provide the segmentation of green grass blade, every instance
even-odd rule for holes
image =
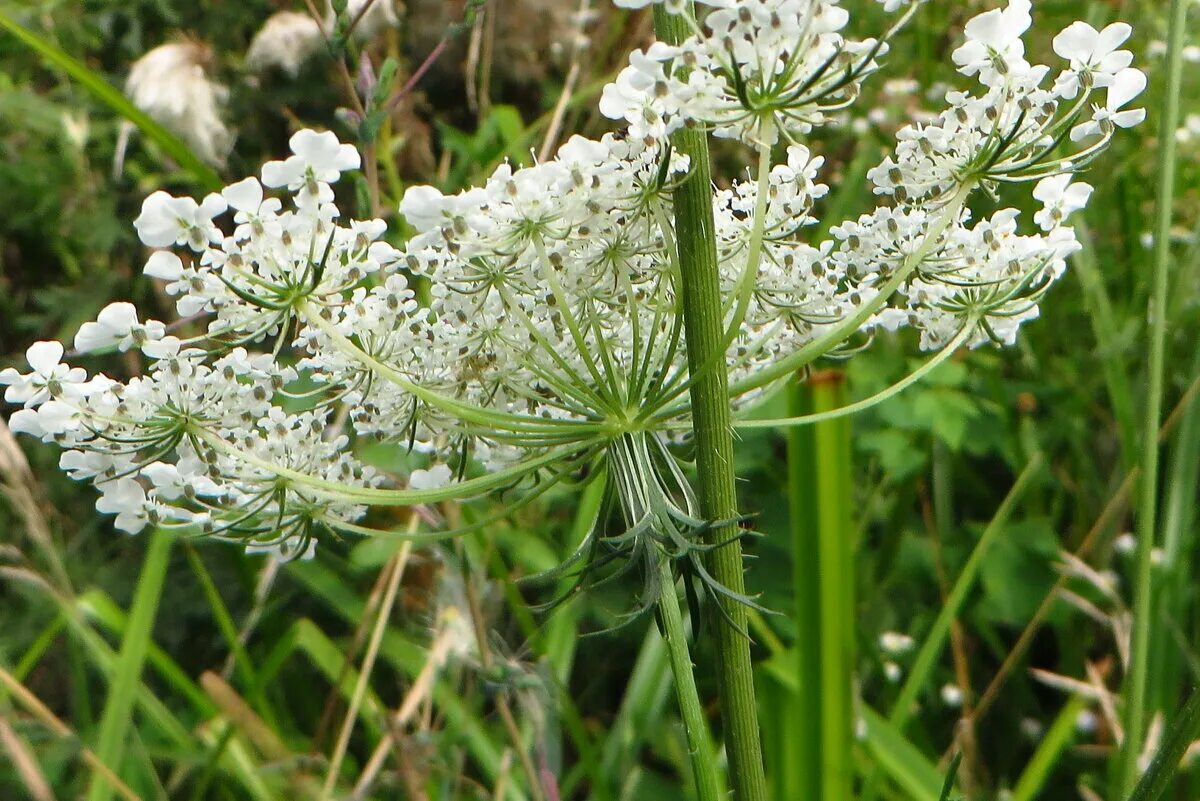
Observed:
[[[0,27],[8,31],[25,45],[62,70],[117,114],[135,125],[149,139],[153,141],[183,169],[190,174],[207,190],[218,191],[224,184],[216,172],[197,157],[183,141],[136,106],[106,80],[84,64],[32,31],[18,23],[0,10]]]
[[[148,546],[131,607],[127,628],[120,649],[101,718],[95,752],[99,760],[118,774],[127,734],[132,721],[132,712],[146,654],[149,645],[169,562],[173,535],[157,530],[149,536]],[[113,787],[94,774],[87,793],[87,801],[111,801]]]
[[[937,768],[897,729],[872,708],[864,706],[862,710],[863,719],[866,725],[865,749],[874,764],[912,801],[938,801],[944,780]]]
[[[171,657],[154,642],[149,642],[145,662],[167,687],[189,702],[197,715],[207,718],[219,711],[203,691]],[[94,588],[80,595],[76,602],[76,607],[103,630],[123,640],[129,630],[129,616],[103,591]]]
[[[1176,773],[1181,759],[1192,741],[1200,731],[1200,686],[1193,689],[1187,702],[1180,712],[1161,747],[1129,798],[1129,801],[1158,801],[1171,783]]]
[[[218,629],[234,655],[234,668],[246,687],[251,688],[253,693],[251,699],[257,712],[270,722],[274,722],[274,715],[259,687],[255,666],[240,640],[238,629],[211,576],[200,555],[194,547],[189,544],[183,550],[206,599]]]
[[[918,695],[925,686],[945,645],[953,620],[957,617],[978,574],[984,555],[1004,526],[1019,499],[1042,464],[1041,453],[1034,453],[987,526],[964,566],[914,660],[912,667],[889,718],[890,722],[901,731],[911,716]]]
[[[962,751],[957,751],[954,755],[948,768],[946,774],[939,796],[939,801],[951,801],[950,796],[954,789],[956,778],[962,762]]]
[[[1055,765],[1076,734],[1076,725],[1079,713],[1086,708],[1088,702],[1081,696],[1072,696],[1065,705],[1039,744],[1035,752],[1021,774],[1011,796],[1011,801],[1035,801],[1050,775]]]

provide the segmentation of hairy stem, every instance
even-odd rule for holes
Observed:
[[[674,148],[690,158],[691,172],[674,193],[677,238],[682,276],[682,294],[689,366],[694,372],[710,361],[725,342],[716,248],[709,156],[706,138],[702,131],[684,129],[673,135]],[[744,635],[747,612],[742,605],[721,599],[733,626],[714,615],[724,734],[734,794],[739,801],[766,801],[767,797],[749,641]],[[728,520],[737,516],[730,403],[728,397],[728,376],[724,370],[713,370],[690,386],[701,511],[708,520]],[[739,594],[744,594],[743,561],[740,544],[735,541],[710,553],[708,568],[715,580]],[[690,33],[686,21],[655,6],[655,26],[658,37],[668,43],[679,43]],[[736,526],[728,525],[708,531],[709,543],[728,542],[738,534]]]

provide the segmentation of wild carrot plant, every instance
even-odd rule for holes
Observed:
[[[121,381],[65,363],[66,345],[47,340],[28,348],[29,371],[1,372],[15,430],[62,447],[61,468],[98,488],[97,507],[131,535],[152,526],[241,543],[248,551],[307,558],[326,536],[406,537],[371,524],[369,509],[503,494],[512,509],[565,482],[604,481],[610,501],[579,548],[554,574],[572,574],[581,588],[631,572],[640,577],[628,619],[655,612],[668,645],[700,799],[713,801],[719,786],[692,669],[678,584],[713,623],[732,787],[743,801],[766,799],[745,615],[758,604],[744,586],[732,457],[735,427],[792,427],[861,411],[911,385],[965,346],[1012,345],[1080,245],[1067,220],[1087,203],[1093,188],[1077,178],[1119,132],[1145,117],[1130,105],[1147,84],[1122,46],[1131,28],[1074,23],[1054,37],[1055,68],[1026,61],[1023,37],[1033,23],[1029,0],[1012,0],[971,20],[952,58],[965,84],[946,93],[944,110],[899,131],[894,152],[866,174],[878,208],[835,225],[821,218],[823,158],[806,145],[810,133],[856,101],[861,83],[885,66],[891,38],[917,10],[917,2],[883,0],[893,24],[876,38],[850,39],[847,10],[830,0],[671,0],[654,8],[659,42],[636,52],[600,99],[600,112],[624,127],[597,140],[574,136],[552,158],[522,169],[502,164],[483,185],[451,196],[427,186],[409,187],[398,209],[413,233],[400,247],[388,241],[385,221],[344,219],[333,188],[343,173],[360,168],[360,152],[328,132],[301,130],[291,138],[291,155],[201,200],[154,192],[133,224],[151,253],[143,270],[177,300],[179,324],[143,319],[129,302],[109,305],[74,337],[76,353],[137,351],[150,362],[144,375]],[[929,360],[898,383],[863,401],[802,417],[747,420],[744,413],[823,358],[848,358],[881,331],[915,329]],[[427,460],[405,477],[367,466],[356,448],[367,440],[399,444]],[[746,156],[747,173],[715,187],[709,172],[708,136],[734,141]],[[1005,202],[1014,190],[1027,190],[1041,207],[1029,222]],[[820,222],[830,235],[817,242],[809,234]],[[646,0],[616,0],[624,8],[652,5]],[[411,535],[444,538],[460,530]]]

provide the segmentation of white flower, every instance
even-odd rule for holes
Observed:
[[[412,471],[409,478],[409,488],[416,490],[437,489],[448,485],[452,477],[452,472],[449,466],[445,464],[436,464],[427,469],[417,469]]]
[[[12,415],[8,422],[9,428],[15,433],[27,433],[47,441],[58,435],[78,430],[82,426],[83,414],[77,406],[55,400],[48,400],[35,409],[27,408],[19,410]]]
[[[136,480],[127,477],[99,484],[102,494],[96,501],[95,507],[100,513],[116,515],[115,527],[130,534],[139,533],[148,524],[147,507],[147,497],[144,489]]]
[[[222,165],[233,141],[233,136],[220,117],[228,92],[226,88],[209,78],[206,67],[212,62],[212,53],[206,45],[191,41],[164,44],[149,51],[133,65],[126,82],[125,91],[135,105],[154,119],[183,137],[201,159],[216,165]]]
[[[1021,75],[1030,68],[1024,59],[1024,46],[1021,36],[1029,28],[1031,21],[1029,0],[1010,0],[1004,9],[993,9],[971,19],[964,28],[968,40],[952,53],[952,57],[962,73],[968,75],[979,74],[982,84],[991,85],[1009,75]]]
[[[1086,74],[1094,86],[1107,87],[1116,73],[1130,66],[1133,57],[1130,51],[1117,49],[1131,34],[1132,28],[1126,23],[1112,23],[1100,31],[1081,21],[1076,21],[1059,33],[1053,40],[1054,53],[1070,61],[1070,71],[1065,71],[1059,78],[1055,88],[1067,99],[1076,97],[1082,76]]]
[[[911,636],[898,632],[892,631],[888,631],[881,634],[879,638],[879,647],[886,653],[893,655],[897,655],[906,653],[914,647],[915,642]]]
[[[360,155],[353,145],[340,143],[336,135],[329,131],[318,133],[308,128],[295,133],[289,140],[289,145],[294,155],[283,161],[267,162],[262,169],[262,183],[269,187],[286,187],[293,191],[298,191],[297,203],[303,206],[316,200],[324,204],[332,200],[332,192],[328,184],[337,181],[342,172],[358,168],[360,164]]]
[[[153,253],[147,261],[143,269],[145,275],[167,281],[177,281],[182,277],[184,269],[181,259],[175,254],[169,251],[161,250]]]
[[[1035,187],[1032,193],[1033,197],[1043,203],[1043,209],[1035,215],[1034,220],[1045,232],[1059,226],[1070,214],[1085,207],[1093,191],[1093,187],[1085,183],[1071,183],[1072,174],[1068,173],[1043,178]]]
[[[214,496],[220,493],[220,487],[204,473],[204,464],[194,457],[182,459],[177,465],[160,462],[155,462],[143,467],[139,472],[153,483],[155,497],[164,500],[176,500],[183,497]]]
[[[220,230],[213,224],[212,219],[226,210],[227,204],[220,194],[208,194],[200,204],[190,197],[174,197],[160,189],[144,199],[140,215],[134,220],[134,225],[143,244],[156,248],[185,244],[198,252],[203,250],[207,245],[222,240]]]
[[[165,326],[160,322],[149,320],[143,325],[139,322],[136,309],[132,304],[125,302],[117,302],[108,305],[100,311],[95,322],[84,323],[75,336],[74,343],[77,350],[85,352],[106,348],[116,345],[121,351],[126,351],[135,344],[140,345],[149,340],[160,339],[165,333]]]
[[[73,368],[61,362],[64,351],[62,344],[55,341],[41,341],[33,344],[26,350],[26,359],[32,371],[28,374],[23,375],[13,368],[8,368],[0,372],[0,385],[7,385],[3,399],[10,403],[22,404],[27,408],[36,406],[53,397],[78,398],[84,393],[81,387],[87,376],[83,368]]]
[[[951,683],[946,683],[941,689],[940,694],[943,701],[948,707],[957,708],[962,706],[964,699],[964,693],[962,689],[956,685]]]
[[[1104,108],[1096,108],[1092,120],[1079,124],[1072,129],[1070,137],[1072,141],[1078,141],[1091,135],[1101,133],[1113,127],[1127,128],[1140,123],[1145,119],[1145,109],[1122,110],[1123,106],[1142,93],[1147,83],[1145,74],[1134,68],[1127,68],[1116,73],[1108,87],[1106,102]]]
[[[888,682],[894,684],[898,682],[903,676],[903,670],[896,662],[888,661],[883,664],[884,674]]]
[[[221,194],[231,208],[235,210],[234,222],[238,224],[233,237],[238,240],[244,240],[250,238],[252,234],[265,232],[266,226],[270,225],[272,235],[279,235],[282,231],[282,226],[273,221],[273,217],[281,210],[282,204],[278,198],[265,198],[262,184],[255,177],[248,177],[223,189]]]

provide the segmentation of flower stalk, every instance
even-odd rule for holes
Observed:
[[[1147,361],[1147,388],[1144,411],[1142,467],[1138,513],[1138,542],[1134,610],[1134,625],[1131,637],[1131,666],[1125,691],[1124,729],[1126,738],[1121,752],[1119,798],[1127,798],[1139,776],[1138,761],[1146,735],[1147,708],[1150,659],[1150,632],[1153,621],[1155,590],[1152,580],[1152,553],[1155,543],[1158,506],[1159,446],[1158,435],[1164,391],[1166,332],[1170,262],[1170,237],[1175,177],[1175,131],[1178,125],[1182,76],[1182,53],[1188,2],[1173,0],[1170,13],[1164,110],[1160,122],[1158,180],[1152,285],[1148,316],[1150,322]]]
[[[704,132],[685,128],[672,135],[674,149],[689,157],[691,173],[674,191],[676,237],[682,276],[681,292],[689,367],[694,371],[709,363],[725,346],[722,300],[717,258],[709,154]],[[733,790],[738,801],[766,801],[767,796],[749,640],[744,635],[747,617],[745,606],[721,599],[728,622],[715,618],[713,624],[725,740]],[[733,458],[732,420],[726,371],[713,369],[690,386],[701,514],[708,520],[732,520],[738,515]],[[745,594],[743,557],[736,524],[711,528],[707,535],[708,544],[729,543],[709,553],[709,570],[716,581],[740,594]],[[691,33],[682,15],[671,15],[661,6],[654,6],[655,33],[663,42],[678,44]]]

